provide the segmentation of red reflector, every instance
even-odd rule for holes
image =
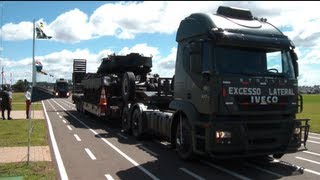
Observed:
[[[222,96],[225,97],[227,93],[226,92],[225,86],[224,88],[223,86],[222,92]]]

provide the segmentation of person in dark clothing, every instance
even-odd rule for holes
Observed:
[[[6,119],[4,113],[5,110],[7,110],[7,116],[8,120],[9,120],[13,119],[10,117],[11,107],[11,100],[10,95],[8,91],[8,88],[5,84],[3,88],[4,89],[0,92],[0,96],[2,100],[1,103],[2,119],[4,120]]]
[[[26,118],[29,119],[30,115],[29,117],[30,112],[31,98],[31,91],[30,93],[31,89],[30,87],[27,87],[25,94],[26,100]]]

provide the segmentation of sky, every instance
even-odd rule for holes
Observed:
[[[177,45],[175,38],[180,21],[191,14],[199,12],[216,14],[217,7],[221,5],[249,9],[255,17],[263,17],[278,28],[294,42],[299,60],[299,75],[298,80],[299,86],[307,86],[320,85],[320,15],[319,10],[320,2],[291,1],[172,1],[42,1],[0,1],[1,19],[0,66],[4,68],[4,83],[14,83],[20,79],[32,81],[33,33],[33,21],[44,24],[43,31],[54,38],[47,40],[36,39],[34,48],[35,58],[43,64],[43,70],[55,77],[37,73],[37,81],[53,82],[59,78],[71,79],[72,75],[73,59],[87,59],[87,72],[96,72],[102,58],[114,53],[120,55],[124,55],[134,52],[153,57],[153,63],[152,72],[164,77],[172,77],[174,73]]]

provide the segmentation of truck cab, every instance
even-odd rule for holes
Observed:
[[[206,13],[195,13],[181,21],[176,38],[178,45],[174,84],[174,100],[170,104],[170,108],[177,110],[174,117],[179,119],[183,116],[191,132],[191,136],[180,134],[175,135],[176,143],[181,148],[180,153],[186,157],[192,153],[208,154],[214,157],[238,157],[268,155],[272,154],[278,158],[287,153],[291,153],[306,149],[305,145],[309,130],[308,119],[296,119],[296,113],[302,112],[302,96],[298,94],[298,60],[293,42],[277,28],[264,18],[253,17],[250,10],[220,6],[216,14]],[[188,140],[192,147],[188,149],[180,145],[182,140]],[[300,148],[303,143],[305,148]]]
[[[58,79],[57,79],[54,85],[54,92],[53,92],[55,97],[66,98],[68,98],[70,95],[69,89],[69,85],[67,81],[68,80],[66,80],[62,78]]]

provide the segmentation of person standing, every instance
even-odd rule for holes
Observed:
[[[3,89],[0,93],[0,96],[2,100],[1,104],[2,118],[4,120],[6,119],[4,113],[6,109],[7,111],[7,116],[8,120],[9,120],[13,119],[10,117],[11,107],[11,102],[10,93],[8,92],[8,88],[6,84],[5,86],[4,84]]]
[[[31,98],[31,91],[30,93],[31,88],[29,87],[28,86],[25,93],[26,101],[26,117],[28,120],[30,116],[30,112]]]

